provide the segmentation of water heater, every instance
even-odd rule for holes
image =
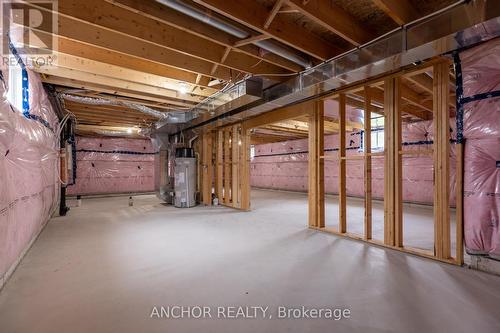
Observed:
[[[176,153],[174,171],[174,189],[175,193],[174,204],[175,207],[184,208],[192,207],[196,205],[196,185],[197,179],[196,174],[197,168],[196,159],[192,148],[177,148]]]

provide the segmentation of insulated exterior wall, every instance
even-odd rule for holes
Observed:
[[[154,161],[155,153],[150,140],[121,138],[100,138],[76,137],[76,176],[74,185],[67,186],[67,195],[111,194],[116,193],[154,192]]]
[[[255,145],[255,156],[251,162],[251,185],[255,187],[295,191],[307,191],[308,167],[307,169],[308,153],[307,139],[302,139],[259,145]],[[416,203],[433,204],[433,161],[432,156],[421,154],[419,155],[403,156],[403,200]],[[348,159],[346,164],[347,190],[347,195],[360,197],[364,196],[364,159],[349,159],[350,156],[363,156],[361,148],[362,131],[346,132],[346,155]],[[422,121],[415,123],[403,125],[403,150],[426,150],[431,147],[433,136],[432,121]],[[372,198],[383,199],[384,191],[384,157],[372,157]],[[338,160],[325,159],[325,193],[338,194]],[[338,148],[338,134],[325,136],[325,156],[337,157]],[[454,148],[452,149],[451,164],[451,179],[450,183],[454,184],[455,170]],[[450,126],[453,139],[455,136],[455,119],[450,119]],[[450,198],[450,204],[454,206],[455,196],[453,191]]]
[[[8,70],[4,65],[0,65],[3,81],[0,81],[0,182],[1,186],[0,197],[0,288],[7,275],[15,266],[17,262],[45,224],[57,206],[59,194],[59,157],[58,153],[59,141],[55,134],[58,128],[58,119],[52,107],[44,90],[38,74],[28,71],[29,85],[30,119],[22,115],[22,110],[14,109],[6,99],[7,79]],[[21,87],[12,87],[12,89],[21,89]]]
[[[500,39],[493,40],[465,51],[460,54],[462,77],[463,90],[463,96],[461,100],[463,107],[463,135],[465,139],[464,164],[464,232],[466,248],[470,254],[486,254],[500,260],[500,103]]]

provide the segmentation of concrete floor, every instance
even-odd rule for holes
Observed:
[[[403,242],[405,246],[411,247],[424,250],[433,251],[434,247],[434,217],[433,206],[403,203]],[[364,235],[364,199],[348,197],[347,202],[346,216],[347,232],[360,235]],[[384,235],[384,201],[372,200],[372,239],[383,241]],[[338,230],[339,219],[338,196],[327,195],[325,199],[325,223],[326,227],[332,227]],[[456,252],[456,238],[455,209],[450,209],[450,227],[451,245],[452,257]]]
[[[266,191],[252,191],[253,212],[247,213],[221,207],[198,207],[190,209],[178,209],[163,205],[153,196],[136,197],[134,207],[128,207],[128,197],[96,199],[84,199],[82,207],[72,209],[67,217],[52,219],[0,294],[0,332],[201,332],[485,332],[500,332],[500,277],[437,262],[307,229],[307,201],[304,194]],[[273,315],[279,306],[294,306],[346,308],[351,309],[351,318],[338,321],[330,319],[227,319],[150,319],[151,307],[168,305],[230,306],[269,306]]]

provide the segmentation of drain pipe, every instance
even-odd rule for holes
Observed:
[[[207,24],[234,36],[241,39],[246,39],[251,35],[246,31],[230,23],[216,17],[211,16],[199,9],[175,0],[155,0],[158,2],[170,8]],[[308,60],[291,52],[287,49],[272,42],[267,40],[253,42],[253,44],[261,48],[278,55],[307,69],[311,67],[312,63]]]

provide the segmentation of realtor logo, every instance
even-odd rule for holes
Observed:
[[[35,0],[2,0],[1,12],[2,24],[2,55],[8,56],[10,52],[9,41],[11,41],[19,55],[31,56],[36,55],[42,56],[51,54],[56,50],[57,42],[56,38],[57,28],[57,0],[47,0],[43,1]]]

